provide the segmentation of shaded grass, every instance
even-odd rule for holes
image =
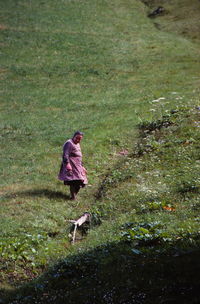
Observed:
[[[191,273],[198,273],[198,258],[199,251],[185,252],[169,251],[169,256],[165,255],[159,254],[153,256],[149,255],[138,257],[129,245],[120,242],[111,244],[97,248],[93,251],[87,251],[86,255],[84,253],[67,260],[63,261],[48,272],[35,286],[34,291],[31,286],[27,286],[22,295],[9,303],[43,303],[47,301],[50,303],[63,303],[64,300],[70,303],[87,303],[91,302],[100,303],[132,303],[133,301],[137,303],[159,303],[164,300],[166,304],[172,301],[177,301],[181,299],[184,303],[198,303],[199,297],[198,290],[199,286],[198,275],[191,276]],[[197,265],[195,267],[194,261],[197,261]]]
[[[163,6],[165,11],[163,15],[159,17],[153,19],[154,23],[159,29],[170,32],[173,32],[182,36],[193,40],[194,42],[199,43],[200,39],[199,31],[200,27],[199,14],[199,5],[198,1],[189,1],[185,0],[181,1],[177,0],[178,1],[170,1],[167,3],[162,0],[144,0],[143,2],[152,10],[160,6]]]

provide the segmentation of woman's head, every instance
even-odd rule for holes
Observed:
[[[72,138],[74,143],[76,144],[80,142],[82,139],[84,134],[82,132],[78,131],[76,131],[73,136]]]

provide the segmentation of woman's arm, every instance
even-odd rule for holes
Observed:
[[[72,143],[71,145],[70,141],[67,141],[64,146],[63,149],[63,162],[66,166],[66,169],[71,171],[72,169],[70,162],[70,155],[72,148]]]
[[[86,175],[87,173],[87,169],[84,167],[82,167],[83,171],[83,174]]]

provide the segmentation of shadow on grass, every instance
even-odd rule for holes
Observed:
[[[67,194],[62,193],[64,192],[50,190],[48,189],[33,189],[35,190],[30,190],[18,192],[13,193],[5,196],[6,198],[23,197],[46,197],[50,199],[56,199],[69,200],[70,198],[71,197]]]
[[[31,285],[27,285],[9,295],[9,299],[4,303],[15,304],[49,303],[56,304],[96,304],[100,303],[117,304],[173,304],[171,303],[195,304],[200,303],[200,265],[199,260],[200,248],[191,248],[183,251],[173,246],[168,252],[162,253],[156,253],[163,250],[159,248],[152,253],[140,255],[135,253],[133,249],[133,245],[121,242],[105,245],[63,260],[52,268]]]

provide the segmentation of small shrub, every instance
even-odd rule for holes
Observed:
[[[146,137],[146,135],[151,133],[153,131],[158,131],[162,129],[160,128],[166,128],[172,125],[173,123],[168,116],[163,116],[163,118],[155,121],[150,122],[148,121],[143,122],[138,125],[140,132],[141,130],[141,135],[142,137]]]

